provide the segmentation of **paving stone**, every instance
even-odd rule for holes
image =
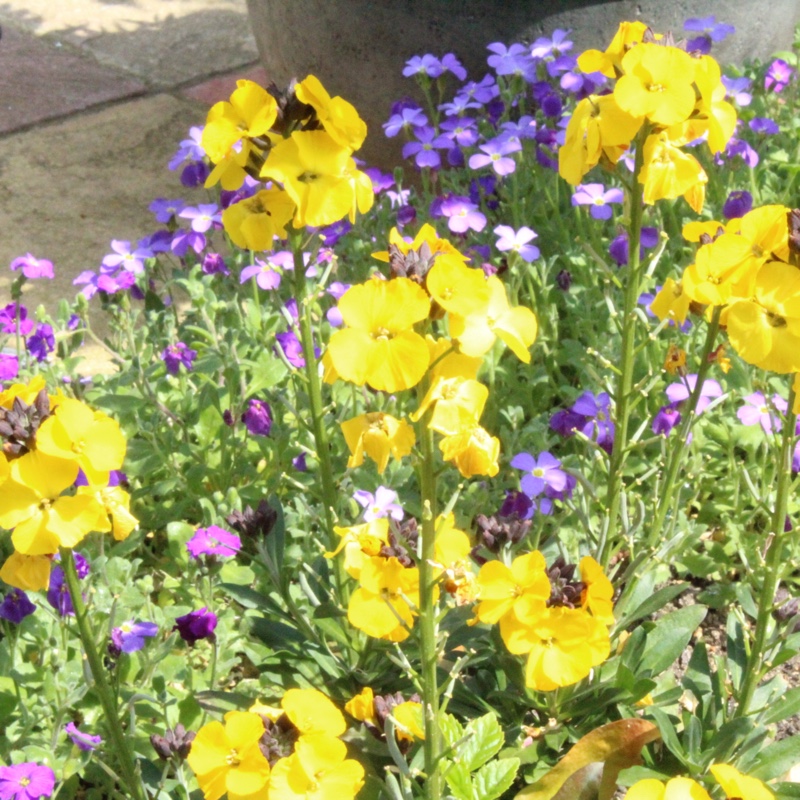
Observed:
[[[139,94],[144,91],[145,85],[141,80],[97,64],[93,58],[84,56],[65,48],[59,49],[29,33],[5,26],[0,44],[0,73],[3,77],[0,83],[0,134],[12,131],[49,119],[55,118],[105,102]]]
[[[262,86],[266,86],[267,80],[267,73],[261,65],[253,65],[248,68],[234,71],[230,74],[213,78],[183,90],[182,95],[210,106],[222,100],[227,100],[235,89],[238,80],[243,79],[255,82]]]

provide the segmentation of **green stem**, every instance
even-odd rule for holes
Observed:
[[[147,800],[147,796],[142,787],[135,762],[134,754],[125,735],[118,712],[117,705],[106,675],[106,671],[96,647],[93,633],[88,618],[88,611],[84,603],[71,549],[62,547],[60,551],[65,580],[75,612],[76,621],[84,652],[95,682],[95,687],[103,708],[108,735],[107,741],[115,755],[124,788],[129,797],[135,800]]]
[[[434,568],[437,507],[436,492],[435,454],[433,432],[428,426],[429,411],[418,424],[418,432],[422,453],[422,459],[419,470],[419,480],[423,509],[419,561],[420,591],[419,623],[420,627],[420,652],[425,735],[424,748],[424,765],[426,777],[425,800],[439,800],[442,796],[442,777],[439,765],[443,748],[443,742],[439,721],[439,696],[437,666],[438,657],[437,646],[438,631],[436,601],[436,586],[437,578]]]
[[[795,400],[794,387],[790,386],[788,401],[788,409],[783,425],[777,480],[777,492],[771,524],[771,537],[765,559],[762,588],[759,599],[754,638],[744,673],[744,679],[734,717],[742,717],[748,714],[754,693],[763,674],[765,646],[768,632],[771,627],[771,617],[782,572],[782,560],[785,540],[792,533],[785,531],[785,522],[792,475],[791,469],[797,416],[793,408]]]
[[[630,209],[628,268],[624,299],[620,369],[615,388],[615,434],[609,466],[606,503],[606,517],[601,534],[597,559],[605,571],[617,541],[617,526],[621,505],[621,496],[623,489],[623,469],[628,443],[630,400],[632,392],[637,318],[635,313],[640,292],[641,276],[640,244],[643,215],[643,190],[638,178],[642,168],[644,144],[648,131],[644,125],[636,140],[636,157],[629,195]]]

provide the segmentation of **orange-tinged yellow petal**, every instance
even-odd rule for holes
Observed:
[[[302,734],[321,733],[334,737],[342,735],[346,729],[346,722],[341,712],[326,695],[316,689],[289,689],[280,703],[289,718]]]

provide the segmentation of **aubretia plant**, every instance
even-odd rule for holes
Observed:
[[[712,17],[687,20],[688,44],[636,22],[623,23],[607,47],[573,55],[569,30],[526,43],[489,43],[485,76],[471,80],[455,53],[416,55],[403,69],[418,91],[388,109],[384,135],[399,138],[413,179],[364,166],[356,157],[368,130],[354,107],[310,75],[283,88],[242,81],[180,145],[171,163],[188,195],[153,200],[154,232],[121,232],[100,265],[78,276],[79,297],[52,317],[24,306],[26,281],[52,277],[58,266],[29,254],[13,261],[12,301],[0,310],[0,524],[4,531],[0,620],[0,795],[196,800],[567,798],[791,797],[798,741],[784,722],[798,709],[796,504],[800,213],[791,209],[797,172],[795,56],[723,70],[712,52],[731,27]],[[104,347],[116,371],[83,382],[74,377],[82,339]],[[89,302],[107,317],[107,336],[96,334]]]

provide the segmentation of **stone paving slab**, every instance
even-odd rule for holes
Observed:
[[[60,50],[31,34],[5,26],[0,44],[0,134],[20,129],[45,120],[60,117],[101,103],[141,94],[145,89],[145,84],[139,79],[100,65],[92,57],[85,57],[65,48]]]

